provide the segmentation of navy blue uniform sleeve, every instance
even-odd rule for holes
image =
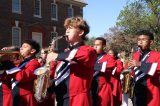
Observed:
[[[56,60],[61,61],[68,61],[65,59],[69,56],[70,52],[71,51],[69,51],[65,52],[59,53],[57,58],[56,59]]]
[[[0,70],[4,70],[2,69],[8,70],[14,67],[15,67],[15,66],[12,61],[8,60],[4,61],[1,61],[0,68]]]
[[[150,63],[142,62],[140,67],[140,71],[141,71],[146,74],[148,74],[149,69],[150,70],[152,63]]]
[[[94,71],[100,71],[102,66],[102,63],[96,63],[94,66]]]

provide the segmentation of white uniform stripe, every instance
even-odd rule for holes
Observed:
[[[140,71],[141,70],[136,70],[135,75],[137,75]]]
[[[56,72],[59,70],[64,63],[63,61],[61,62],[60,62],[56,69]]]
[[[16,85],[17,87],[18,81],[14,81],[11,86],[12,88],[13,90]]]
[[[116,71],[117,67],[115,67],[112,72],[112,75],[114,75]]]
[[[68,57],[65,59],[70,62],[67,62],[69,63],[65,64],[65,62],[62,61],[58,67],[57,67],[56,71],[58,75],[56,77],[55,85],[57,86],[58,85],[65,79],[69,76],[70,72],[70,65],[71,65],[70,61],[72,60],[76,54],[78,50],[79,49],[73,49],[70,53]],[[64,66],[65,65],[66,65],[62,70],[62,68],[60,67]],[[61,70],[60,71],[60,72],[57,71]]]
[[[70,63],[68,63],[65,68],[58,73],[57,78],[60,76],[61,76],[61,75],[70,65]]]
[[[70,69],[68,69],[65,74],[63,74],[60,78],[55,81],[55,84],[56,86],[60,84],[64,79],[68,77],[70,73]]]
[[[70,53],[68,57],[65,59],[69,61],[72,59],[73,59],[76,54],[78,49],[73,49]]]
[[[106,68],[107,62],[103,62],[102,65],[101,72],[105,72]]]
[[[0,80],[0,88],[2,86],[2,82]]]
[[[158,63],[152,63],[150,70],[149,69],[148,75],[149,75],[153,76],[155,72],[158,65]]]

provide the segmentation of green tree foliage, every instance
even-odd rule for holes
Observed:
[[[125,50],[126,52],[130,52],[132,48],[136,46],[136,41],[135,36],[129,35],[131,36],[127,36],[120,28],[115,26],[115,27],[110,28],[109,31],[109,32],[104,34],[104,38],[106,39],[107,45],[107,49],[114,49],[119,52]]]
[[[147,13],[145,9],[145,5],[142,2],[136,1],[134,2],[133,2],[129,4],[126,5],[123,10],[122,9],[117,19],[117,25],[123,28],[124,32],[128,34],[133,34],[140,28],[146,28],[149,26],[146,26],[146,21],[145,17],[147,16]]]
[[[89,38],[91,37],[87,37],[87,38],[85,42],[86,46],[87,45],[93,46],[94,44],[94,42],[93,42],[95,38],[93,37]]]
[[[127,36],[136,34],[134,33],[140,29],[148,29],[152,31],[154,33],[155,37],[155,44],[153,46],[154,49],[160,50],[160,0],[135,0],[137,1],[129,2],[128,2],[126,6],[124,8],[120,13],[117,19],[117,26],[121,27],[126,35]]]

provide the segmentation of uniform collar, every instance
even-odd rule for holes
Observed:
[[[80,42],[74,45],[70,45],[69,48],[71,50],[79,47],[85,44],[83,43],[85,42]]]

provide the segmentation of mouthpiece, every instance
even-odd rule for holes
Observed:
[[[66,37],[66,35],[62,35],[64,36],[58,36],[53,38],[51,43],[49,44],[53,45],[55,41],[57,41],[58,40]]]

